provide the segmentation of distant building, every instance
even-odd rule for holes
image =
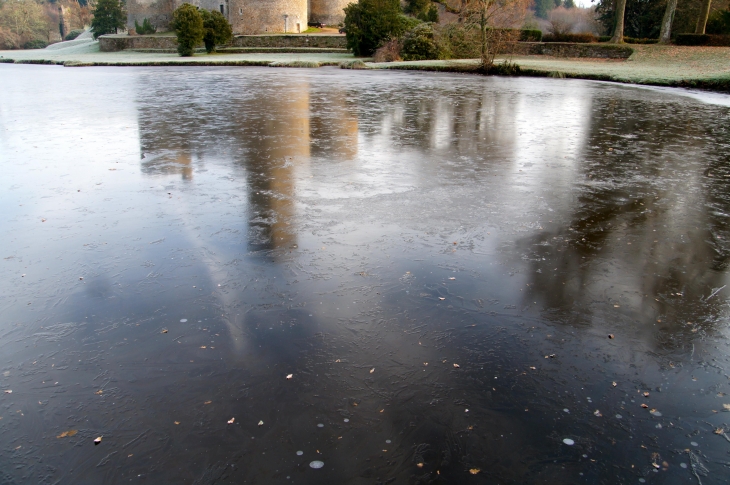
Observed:
[[[299,33],[308,29],[308,22],[315,22],[327,25],[337,25],[344,21],[344,7],[353,0],[187,0],[127,0],[127,27],[133,29],[136,21],[141,25],[146,17],[160,31],[169,30],[169,24],[174,10],[184,3],[190,3],[203,9],[220,11],[229,21],[235,34],[292,33]]]

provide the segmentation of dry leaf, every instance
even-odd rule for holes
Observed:
[[[730,411],[730,404],[723,404],[723,411]]]
[[[163,329],[161,333],[168,333],[168,330],[167,329]]]
[[[293,378],[293,374],[288,374],[286,377],[287,380],[289,380]]]
[[[457,278],[453,277],[449,277],[448,279],[450,280],[454,280]]]
[[[648,392],[644,392],[643,395],[645,397],[649,397],[650,393]]]
[[[422,468],[424,465],[424,463],[418,463],[415,465],[419,468]]]
[[[103,394],[103,390],[99,389],[101,390],[96,391],[95,393],[96,395],[100,395]]]
[[[212,403],[212,401],[205,401],[204,404],[207,405]]]
[[[459,367],[460,369],[460,365],[455,363],[454,362],[453,367],[458,369]]]
[[[439,297],[439,301],[440,299],[441,301],[445,300],[445,297]]]
[[[233,424],[235,422],[235,418],[232,418],[228,420],[227,423],[229,424]]]
[[[613,387],[616,387],[617,386],[617,382],[613,381],[612,384]]]
[[[174,421],[175,426],[176,425],[179,425],[181,423],[178,421]]]
[[[10,394],[14,391],[10,390],[5,390],[4,392],[7,394]]]
[[[381,408],[380,413],[383,413],[384,411],[384,409],[382,409]]]
[[[375,369],[376,368],[373,368],[368,372],[372,374],[373,372],[374,374]]]
[[[263,420],[261,420],[258,422],[258,426],[263,426],[264,424]]]
[[[78,431],[76,430],[67,430],[69,431],[65,431],[58,435],[57,438],[60,438],[71,437],[77,434]]]
[[[468,471],[473,475],[477,475],[476,474],[480,473],[481,470],[477,468],[473,468]]]
[[[528,367],[532,370],[536,370],[536,367],[532,366]]]
[[[609,334],[608,337],[610,339],[614,339],[614,335],[613,334]]]
[[[597,417],[602,417],[602,415],[600,411],[599,410],[595,410],[593,414]]]
[[[102,436],[100,436],[94,439],[94,444],[97,445],[102,441]]]
[[[646,404],[642,403],[641,406],[642,408],[647,409],[649,406]]]
[[[335,363],[339,363],[342,361],[340,359],[336,359]]]
[[[206,349],[206,346],[202,346],[199,348],[203,349]]]

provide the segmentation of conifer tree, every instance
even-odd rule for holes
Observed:
[[[91,23],[93,31],[93,35],[95,39],[102,35],[114,33],[118,33],[118,30],[124,28],[126,23],[126,16],[125,5],[122,0],[99,0],[93,12],[94,17]]]

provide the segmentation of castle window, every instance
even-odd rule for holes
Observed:
[[[242,15],[243,13],[243,11],[241,7],[239,10],[239,14]]]
[[[224,5],[221,4],[220,7],[220,11],[222,15],[224,12]]]

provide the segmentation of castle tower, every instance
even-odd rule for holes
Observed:
[[[234,33],[239,34],[292,33],[299,33],[306,30],[308,21],[307,0],[230,0],[230,11],[228,18]]]
[[[341,24],[344,20],[344,9],[349,3],[353,3],[353,0],[310,0],[309,22],[319,22],[326,25],[335,26]]]

